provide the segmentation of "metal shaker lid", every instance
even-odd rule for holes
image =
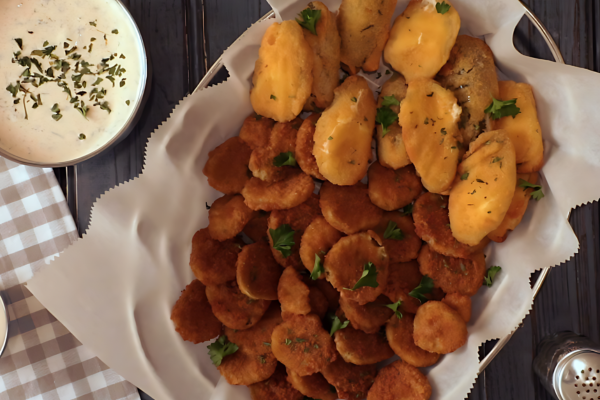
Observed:
[[[577,350],[566,356],[560,360],[554,372],[553,381],[555,390],[559,400],[593,400],[600,399],[600,354],[596,352],[585,349],[586,350]]]

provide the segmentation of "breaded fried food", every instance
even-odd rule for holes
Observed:
[[[381,327],[389,320],[394,313],[392,310],[385,306],[393,302],[385,296],[381,295],[375,301],[362,305],[354,301],[346,299],[345,297],[340,297],[340,308],[354,329],[360,330],[368,334],[373,334],[379,332]]]
[[[397,360],[380,370],[374,383],[367,396],[367,400],[429,400],[432,394],[432,389],[426,376],[421,373],[417,368],[412,366],[401,360]]]
[[[236,263],[238,255],[242,249],[241,241],[236,240],[228,240],[221,242],[213,239],[210,234],[207,227],[196,232],[192,240],[192,249],[189,264],[196,278],[206,285],[213,285],[222,284],[228,281],[236,279]]]
[[[313,151],[320,173],[333,184],[340,185],[353,185],[360,181],[366,174],[372,152],[371,146],[376,114],[376,104],[373,94],[364,78],[359,76],[353,76],[346,79],[340,86],[335,89],[335,97],[331,106],[324,111],[317,122],[314,138],[314,146]]]
[[[340,232],[334,228],[321,216],[317,216],[304,231],[301,240],[299,252],[303,265],[308,271],[312,272],[315,265],[315,260],[317,255],[323,261],[325,255],[342,236]],[[325,275],[321,274],[320,279],[325,279]]]
[[[246,203],[251,209],[268,211],[288,209],[296,206],[302,203],[308,199],[314,190],[314,183],[311,177],[299,170],[295,169],[290,169],[286,171],[285,178],[281,181],[272,183],[263,181],[254,177],[249,180],[242,191]]]
[[[514,146],[516,154],[517,170],[520,173],[526,173],[539,171],[542,167],[544,162],[543,157],[543,146],[541,126],[539,122],[534,94],[531,85],[524,83],[517,83],[513,81],[499,81],[500,96],[500,100],[508,100],[517,99],[516,106],[520,109],[520,113],[514,117],[503,117],[493,122],[494,129],[502,129],[506,132]]]
[[[299,252],[301,240],[304,232],[313,220],[321,215],[319,204],[319,197],[312,193],[305,202],[295,207],[285,210],[276,210],[272,212],[269,218],[268,225],[269,230],[275,230],[285,224],[289,225],[294,232],[294,244],[291,249],[291,254],[287,257],[273,247],[273,239],[270,234],[268,238],[271,246],[271,250],[276,261],[284,267],[292,267],[300,271],[305,270],[301,261]]]
[[[340,51],[341,41],[336,22],[336,16],[328,9],[326,5],[318,1],[313,1],[308,4],[308,8],[320,11],[320,17],[315,26],[316,35],[307,29],[303,29],[304,37],[312,50],[314,56],[312,93],[305,106],[305,110],[314,110],[315,106],[320,109],[324,109],[330,105],[333,100],[334,94],[334,89],[339,85]],[[303,20],[301,14],[298,19]]]
[[[250,178],[248,174],[248,165],[250,158],[251,148],[238,137],[234,137],[227,140],[209,153],[208,159],[203,170],[204,175],[207,177],[209,185],[215,189],[226,194],[231,194],[240,193],[247,182]]]
[[[493,241],[501,243],[505,241],[508,235],[508,231],[514,230],[520,223],[527,209],[533,190],[532,188],[524,188],[519,186],[521,179],[532,184],[536,184],[538,179],[538,174],[534,171],[533,173],[523,174],[517,174],[517,186],[512,200],[508,210],[500,226],[493,231],[489,233],[487,237]]]
[[[189,341],[195,344],[207,341],[216,337],[221,333],[222,328],[222,324],[213,314],[205,293],[205,286],[198,280],[194,280],[183,290],[179,298],[173,307],[171,314],[171,319],[173,322],[176,330],[185,341]]]
[[[459,35],[452,49],[449,60],[439,73],[439,80],[445,88],[452,91],[462,107],[461,121],[459,125],[461,130],[465,145],[473,140],[490,125],[489,115],[484,112],[492,102],[492,98],[499,98],[498,78],[494,61],[494,56],[488,45],[481,39],[465,35]]]
[[[389,263],[389,269],[388,280],[383,294],[390,299],[392,304],[402,300],[399,310],[403,313],[415,314],[418,308],[421,304],[419,300],[408,294],[419,285],[423,276],[419,270],[419,265],[417,261],[411,261],[402,263]]]
[[[471,297],[463,295],[459,293],[450,293],[445,296],[441,301],[446,304],[458,312],[466,323],[470,322],[471,316],[472,306]]]
[[[252,299],[259,300],[278,300],[278,291],[277,291],[279,280],[283,271],[281,267],[273,257],[269,244],[264,242],[260,242],[244,246],[241,253],[238,255],[236,276],[238,285],[241,292]]]
[[[390,63],[393,69],[403,74],[408,82],[421,78],[433,78],[449,59],[450,53],[457,38],[461,23],[459,14],[449,1],[445,2],[450,5],[449,10],[443,14],[436,10],[437,5],[435,1],[417,0],[411,0],[404,12],[395,21],[391,30],[389,39],[384,50],[384,58],[386,62]]]
[[[423,187],[419,178],[416,174],[415,168],[411,165],[395,170],[383,167],[379,162],[375,162],[369,167],[368,174],[368,191],[371,202],[381,209],[388,211],[393,211],[404,207],[413,202],[423,191]]]
[[[406,97],[402,102],[399,117],[399,122],[402,127],[403,140],[407,153],[422,181],[424,188],[433,193],[443,193],[451,187],[455,176],[460,154],[459,142],[463,141],[457,123],[460,119],[461,109],[452,93],[445,89],[432,79],[424,78],[414,79],[409,85]]]
[[[400,319],[396,317],[391,318],[386,325],[386,336],[390,346],[394,353],[398,355],[403,361],[411,365],[419,368],[424,367],[428,367],[435,364],[439,359],[440,355],[437,353],[432,353],[422,349],[415,344],[413,336],[414,326],[413,328],[414,319],[414,315],[410,314],[403,314],[403,317]]]
[[[253,384],[249,386],[251,398],[253,400],[303,400],[305,396],[291,386],[291,385],[287,380],[285,369],[283,366],[278,366],[274,374],[266,380]]]
[[[328,182],[324,182],[321,187],[320,194],[320,204],[324,217],[329,224],[336,229],[346,234],[350,235],[362,231],[374,228],[380,221],[383,211],[372,203],[369,198],[367,185],[360,182],[351,186],[338,186]]]
[[[328,382],[336,388],[340,399],[363,399],[374,382],[377,374],[377,370],[375,365],[363,365],[361,366],[348,363],[338,356],[336,360],[328,365],[322,372],[323,375]]]
[[[267,30],[262,39],[252,81],[253,85],[250,95],[250,100],[256,113],[279,122],[291,121],[298,116],[311,93],[313,82],[313,77],[312,73],[314,62],[313,52],[305,39],[300,25],[295,21],[284,21],[280,23],[274,22]]]
[[[458,174],[449,196],[448,210],[452,235],[460,242],[473,246],[479,244],[485,237],[502,223],[513,199],[517,181],[516,174],[515,149],[508,135],[503,131],[483,132],[470,146],[457,170]]]
[[[232,385],[250,385],[267,379],[274,373],[277,366],[277,361],[274,356],[269,345],[272,333],[275,327],[283,322],[278,305],[273,303],[263,317],[257,324],[250,328],[245,330],[238,330],[229,328],[225,328],[224,333],[230,341],[238,346],[238,350],[234,353],[222,359],[221,365],[217,367],[223,377]]]
[[[314,135],[316,128],[316,124],[321,114],[313,113],[304,120],[298,131],[296,142],[295,157],[298,164],[303,171],[314,178],[322,180],[326,179],[320,173],[313,153],[314,143]]]
[[[321,292],[327,300],[328,308],[329,311],[334,312],[339,308],[340,298],[340,294],[327,280],[323,279],[316,280],[314,284]]]
[[[468,335],[466,323],[458,312],[443,302],[437,301],[429,301],[418,308],[414,321],[414,341],[417,346],[427,351],[442,354],[447,354],[455,351],[466,344]]]
[[[312,374],[314,375],[300,376],[293,371],[288,369],[287,372],[288,376],[287,377],[288,382],[297,390],[305,396],[313,399],[328,400],[337,400],[338,398],[337,392],[326,380],[320,373]]]
[[[412,163],[411,162],[406,151],[402,135],[402,129],[396,121],[386,128],[388,133],[384,134],[382,124],[376,124],[377,132],[376,130],[377,147],[379,162],[382,166],[392,169],[399,169]],[[400,102],[405,98],[407,90],[407,85],[403,76],[395,72],[390,79],[382,86],[378,101],[378,108],[383,106],[384,97],[394,96],[395,99]],[[394,113],[399,114],[400,110],[400,105],[390,105],[389,107]]]
[[[271,302],[267,300],[254,300],[245,295],[240,291],[236,282],[232,281],[224,284],[207,286],[206,291],[206,295],[215,316],[227,327],[233,329],[242,330],[250,328],[256,324],[262,317],[268,309]]]
[[[271,214],[263,211],[259,211],[246,225],[243,230],[243,233],[247,235],[253,242],[268,242],[268,220],[270,215]]]
[[[467,296],[473,296],[482,285],[486,270],[485,265],[485,257],[483,252],[474,253],[468,258],[455,258],[442,255],[433,251],[429,245],[425,244],[420,251],[418,259],[421,274],[428,276],[433,279],[435,287],[441,289],[446,293],[460,293]]]
[[[478,246],[469,246],[458,241],[452,234],[450,226],[450,220],[448,212],[448,197],[431,193],[423,193],[415,202],[413,208],[413,215],[416,234],[422,239],[429,244],[434,251],[448,256],[462,258],[467,258],[473,253],[479,251],[485,247],[489,241],[484,239]]]
[[[271,135],[271,131],[275,123],[272,119],[254,113],[246,118],[239,133],[239,138],[243,141],[253,150],[258,148],[267,146]]]
[[[308,288],[310,289],[309,298],[311,312],[315,314],[320,318],[324,318],[329,308],[328,300],[322,292],[316,286],[312,286]]]
[[[324,268],[326,279],[341,293],[341,297],[355,301],[362,305],[373,301],[382,293],[387,281],[389,260],[385,248],[381,246],[381,239],[372,231],[368,231],[341,238],[332,248],[325,257]],[[360,285],[363,276],[369,280],[369,285]]]
[[[244,199],[241,195],[226,195],[213,202],[209,211],[209,224],[208,229],[210,234],[213,239],[221,241],[231,239],[238,235],[242,231],[244,227],[254,216],[255,212],[246,205]]]
[[[361,68],[368,72],[376,71],[379,66],[381,56],[389,34],[391,20],[398,0],[343,0],[339,10],[337,22],[341,40],[341,61],[348,72],[354,76]]]
[[[303,122],[300,117],[288,122],[279,122],[275,124],[271,132],[267,146],[257,148],[252,151],[248,167],[252,172],[253,176],[267,182],[276,182],[284,179],[286,175],[286,171],[294,167],[290,166],[275,166],[275,158],[283,153],[295,153],[296,140],[298,130]]]
[[[273,331],[271,344],[272,350],[277,360],[283,364],[289,369],[301,376],[311,375],[321,371],[337,358],[337,355],[334,343],[328,332],[323,329],[320,319],[315,314],[304,315],[293,315],[280,325]]]
[[[351,327],[346,328],[336,331],[334,335],[337,350],[341,356],[346,362],[358,365],[371,365],[385,360],[395,355],[387,341],[386,337],[379,332],[368,334],[361,330],[357,330]]]
[[[310,296],[310,288],[303,282],[299,273],[293,268],[286,268],[281,276],[277,289],[278,298],[281,304],[282,313],[285,319],[290,314],[305,315],[311,313]]]
[[[422,244],[421,239],[415,234],[415,226],[410,216],[405,216],[398,212],[385,212],[376,228],[374,230],[383,240],[383,244],[388,255],[390,263],[407,262],[416,259]],[[386,231],[388,235],[386,238]]]

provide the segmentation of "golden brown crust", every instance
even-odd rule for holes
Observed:
[[[357,329],[370,334],[379,332],[380,328],[389,320],[394,313],[392,310],[384,306],[392,303],[388,297],[381,295],[373,302],[361,305],[351,300],[348,300],[343,297],[340,298],[340,308],[346,318],[350,321],[353,328]]]
[[[328,310],[334,312],[339,308],[340,294],[328,281],[324,279],[320,279],[313,283],[321,292],[325,296],[327,300],[328,306]]]
[[[175,326],[176,331],[180,334],[183,340],[189,341],[195,344],[207,341],[218,336],[222,329],[222,323],[214,316],[205,293],[205,287],[199,280],[194,280],[183,290],[179,298],[173,307],[171,314],[171,319]]]
[[[369,365],[378,363],[391,357],[395,354],[390,347],[385,336],[380,332],[368,334],[361,330],[357,330],[351,327],[346,328],[336,331],[334,335],[337,351],[346,362],[358,365]]]
[[[287,380],[293,387],[305,396],[315,399],[326,400],[337,400],[338,397],[334,387],[333,390],[322,374],[318,373],[306,376],[300,376],[291,370],[287,370],[288,375]]]
[[[204,228],[196,232],[192,239],[192,249],[189,264],[196,278],[206,285],[213,285],[222,284],[228,281],[234,280],[236,276],[236,263],[238,255],[242,251],[242,246],[240,242],[236,240],[228,240],[221,242],[213,239],[210,235],[208,228]]]
[[[420,195],[423,190],[421,180],[417,177],[415,169],[412,165],[395,170],[383,167],[378,161],[370,165],[368,172],[368,191],[371,202],[378,207],[388,211],[393,211],[404,207],[411,203]]]
[[[398,212],[385,212],[374,231],[382,238],[383,244],[389,257],[390,263],[407,262],[416,259],[422,244],[421,238],[415,234],[415,226],[411,217],[403,215]],[[398,240],[391,238],[385,238],[384,235],[390,222],[395,223],[397,229],[402,230],[402,239]]]
[[[286,268],[281,276],[277,289],[278,298],[281,304],[282,313],[285,320],[289,314],[305,315],[311,313],[310,295],[310,291],[308,287],[303,281],[299,273],[293,268]]]
[[[400,360],[398,360],[380,370],[375,382],[368,395],[367,400],[429,400],[432,393],[432,389],[426,377],[416,368]]]
[[[359,366],[345,362],[342,357],[338,357],[335,361],[329,364],[322,372],[323,375],[328,382],[336,388],[340,399],[360,399],[364,398],[375,379],[377,372],[375,365],[369,365]]]
[[[269,118],[253,113],[245,119],[239,134],[239,138],[243,141],[253,150],[257,148],[264,147],[268,145],[269,140],[275,121]]]
[[[221,241],[232,239],[240,233],[248,222],[254,217],[255,212],[245,205],[244,198],[240,195],[226,195],[213,202],[209,211],[209,224],[208,229],[212,238]]]
[[[207,177],[209,185],[215,189],[226,194],[231,194],[240,193],[247,182],[250,178],[248,174],[248,165],[250,158],[251,148],[238,137],[234,137],[227,140],[209,153],[208,158],[203,170],[204,175]]]
[[[323,261],[327,253],[339,240],[343,235],[334,228],[321,216],[317,216],[305,230],[302,236],[299,252],[303,265],[308,271],[312,272],[314,267],[316,254]],[[320,279],[325,279],[325,275],[322,274]]]
[[[247,235],[253,242],[264,242],[268,243],[268,221],[270,213],[259,211],[246,225],[243,230],[243,233]]]
[[[278,366],[274,374],[269,379],[250,385],[249,387],[252,400],[303,400],[304,396],[300,392],[293,388],[286,378],[285,368],[281,366]]]
[[[388,297],[392,303],[403,301],[399,309],[403,313],[415,314],[418,308],[421,304],[419,300],[413,297],[408,294],[419,285],[422,279],[422,275],[419,270],[419,265],[417,261],[412,261],[404,263],[390,263],[389,268],[388,280],[383,294]]]
[[[442,354],[447,354],[455,351],[466,344],[468,335],[466,324],[459,313],[448,305],[438,301],[428,301],[418,309],[414,322],[414,340],[416,345],[427,351]]]
[[[413,336],[414,326],[413,328],[414,318],[413,314],[404,314],[402,319],[395,317],[390,319],[386,326],[386,333],[387,339],[392,350],[396,354],[405,362],[416,367],[428,367],[435,364],[439,359],[440,355],[436,353],[432,353],[422,349],[415,344]]]
[[[459,293],[450,293],[445,296],[442,300],[442,302],[448,305],[459,313],[465,322],[468,323],[471,317],[471,305],[472,307],[471,297],[463,295]]]
[[[298,131],[295,150],[295,157],[298,164],[305,173],[317,179],[324,180],[325,178],[320,173],[313,153],[314,143],[314,134],[317,122],[320,117],[320,114],[313,113],[304,120]]]
[[[236,276],[238,285],[242,293],[253,299],[274,300],[278,300],[277,291],[278,283],[282,273],[282,268],[274,259],[268,243],[260,242],[244,246],[241,253],[238,255]]]
[[[278,182],[272,183],[266,182],[254,177],[249,180],[242,191],[246,204],[250,209],[268,211],[292,208],[302,203],[308,199],[314,190],[314,183],[311,177],[299,170],[295,169],[288,169],[284,179]]]
[[[215,316],[228,328],[241,330],[247,329],[258,323],[269,307],[271,302],[266,300],[254,300],[240,292],[236,282],[232,281],[225,284],[207,286],[206,290],[206,294],[212,310]]]

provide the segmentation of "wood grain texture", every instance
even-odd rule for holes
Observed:
[[[77,166],[78,212],[80,233],[86,232],[89,222],[90,208],[99,195],[118,184],[138,176],[142,169],[144,149],[149,136],[160,123],[164,121],[177,103],[194,89],[206,71],[231,43],[271,7],[263,0],[124,0],[137,22],[144,37],[153,66],[153,85],[151,95],[140,122],[132,134],[120,144],[99,156]],[[600,304],[600,278],[595,270],[600,260],[600,218],[597,202],[573,210],[570,221],[581,243],[580,251],[574,258],[553,269],[542,288],[531,313],[524,321],[511,340],[478,379],[468,399],[473,400],[492,400],[521,399],[550,400],[551,398],[533,374],[531,365],[538,343],[548,334],[563,330],[569,330],[586,335],[600,342],[600,329],[598,315]],[[523,0],[545,24],[561,49],[566,63],[598,71],[600,67],[600,2],[596,0]],[[551,54],[541,36],[525,18],[519,25],[514,38],[516,46],[524,55],[551,60]],[[57,170],[57,176],[62,187],[69,188],[69,203],[74,213],[74,171]],[[493,341],[481,346],[480,356],[484,357],[493,347]],[[142,394],[143,399],[151,399],[146,395]]]

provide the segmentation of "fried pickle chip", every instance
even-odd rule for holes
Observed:
[[[208,229],[212,238],[216,240],[222,241],[233,238],[239,234],[247,223],[254,217],[255,212],[245,204],[244,199],[241,195],[226,195],[213,202],[209,211],[209,224]]]
[[[372,152],[371,146],[376,114],[376,105],[373,94],[364,78],[359,76],[353,76],[346,79],[335,91],[335,99],[329,108],[323,112],[317,123],[314,135],[314,146],[313,151],[320,173],[333,184],[340,185],[353,185],[360,181],[366,174]]]
[[[423,193],[415,202],[413,208],[413,215],[416,234],[430,245],[433,250],[441,254],[453,257],[466,258],[472,254],[481,250],[490,242],[484,239],[478,246],[469,246],[458,241],[452,234],[448,212],[448,197],[431,193]]]
[[[339,84],[340,52],[340,47],[341,41],[336,22],[336,15],[330,12],[326,5],[318,1],[313,1],[308,4],[309,9],[321,11],[320,17],[315,25],[316,35],[311,32],[307,29],[303,29],[304,37],[306,41],[312,49],[314,58],[312,93],[305,106],[306,110],[314,110],[315,105],[320,109],[324,109],[330,105],[334,97],[334,90]]]
[[[369,167],[368,174],[368,191],[371,202],[381,209],[388,211],[393,211],[404,207],[413,202],[423,191],[423,187],[420,180],[417,176],[414,167],[411,165],[395,170],[383,167],[379,162],[375,162]]]
[[[313,82],[313,77],[312,73],[314,62],[313,52],[305,39],[300,25],[295,21],[284,21],[280,24],[275,22],[267,30],[262,39],[252,81],[253,85],[250,95],[250,100],[256,113],[279,122],[291,121],[298,116],[311,93]]]
[[[210,234],[207,227],[196,232],[192,240],[192,249],[189,264],[196,278],[206,285],[213,285],[222,284],[228,281],[236,279],[236,263],[238,254],[242,251],[242,245],[236,240],[228,240],[221,242],[213,239]]]
[[[337,357],[335,361],[329,364],[322,372],[323,375],[328,382],[336,388],[340,399],[363,399],[372,385],[377,374],[377,370],[375,365],[356,365],[348,363],[341,357]]]
[[[406,151],[402,135],[402,129],[396,120],[387,129],[387,133],[384,135],[382,124],[377,124],[377,129],[376,134],[379,163],[386,168],[395,169],[399,169],[412,163],[411,162]],[[400,102],[406,97],[407,87],[404,77],[400,74],[394,73],[392,77],[382,86],[378,101],[378,108],[383,106],[384,97],[394,96],[395,99]],[[390,105],[389,107],[395,114],[399,114],[400,109],[400,105]]]
[[[423,186],[429,191],[435,193],[443,193],[451,187],[455,176],[460,154],[459,143],[462,139],[457,123],[460,117],[461,109],[452,93],[441,86],[433,80],[425,78],[421,78],[413,81],[409,84],[406,97],[402,102],[399,117],[399,122],[402,127],[403,140],[408,155],[422,179]]]
[[[321,371],[329,365],[337,356],[334,343],[328,332],[323,329],[320,319],[315,314],[304,315],[293,315],[280,325],[273,331],[271,344],[272,350],[276,358],[289,369],[301,376],[311,375]]]
[[[278,283],[282,273],[282,268],[274,259],[269,244],[264,242],[258,242],[244,247],[238,256],[236,276],[238,285],[241,292],[252,299],[259,300],[278,300]]]
[[[415,344],[413,337],[413,330],[414,316],[411,314],[404,314],[402,318],[391,318],[386,325],[386,336],[390,346],[394,353],[398,355],[404,362],[416,367],[428,367],[435,364],[439,359],[440,355],[437,353],[432,353],[422,349]]]
[[[209,185],[215,189],[226,194],[231,194],[240,193],[247,182],[250,178],[247,173],[251,150],[249,146],[236,136],[227,140],[209,153],[208,159],[203,170],[204,175],[207,177]]]
[[[311,313],[310,294],[310,288],[303,282],[299,273],[293,268],[286,268],[281,276],[277,289],[278,297],[281,304],[282,313],[285,317],[290,314],[305,315]]]
[[[254,149],[251,154],[248,167],[252,172],[253,176],[267,182],[276,182],[286,178],[286,171],[294,167],[291,166],[275,166],[275,159],[283,153],[295,153],[296,140],[298,130],[303,122],[300,117],[288,122],[279,122],[274,125],[270,135],[268,145]]]
[[[511,140],[503,130],[482,133],[471,145],[458,169],[458,174],[450,194],[448,206],[451,232],[458,241],[473,246],[479,244],[485,237],[502,223],[513,199],[517,181],[516,176],[515,150]]]
[[[397,360],[380,370],[374,383],[367,396],[367,400],[429,400],[432,394],[432,389],[426,376],[421,373],[418,369],[400,360]]]
[[[390,299],[391,303],[402,302],[399,308],[400,312],[405,313],[416,314],[417,309],[421,304],[419,300],[408,294],[419,285],[422,279],[422,275],[419,270],[419,265],[417,261],[410,261],[401,263],[390,263],[387,283],[383,294]]]
[[[253,326],[260,320],[267,310],[271,302],[267,300],[254,300],[243,294],[239,289],[236,282],[232,281],[224,284],[207,286],[206,290],[206,294],[212,310],[215,316],[228,328],[242,330],[247,329]]]
[[[390,24],[396,5],[397,0],[344,0],[340,6],[337,21],[339,31],[341,38],[341,61],[352,75],[356,74],[362,67],[365,71],[372,72],[378,69],[382,53],[389,36]]]
[[[321,213],[319,205],[319,196],[312,194],[305,202],[295,207],[285,210],[277,210],[272,212],[269,218],[268,225],[269,230],[275,230],[285,224],[289,225],[294,232],[294,244],[291,248],[291,254],[287,257],[280,251],[273,247],[273,239],[270,233],[268,238],[271,246],[271,250],[276,261],[284,267],[292,267],[300,271],[304,270],[299,251],[302,236],[304,232],[313,220],[318,217]]]
[[[432,250],[429,245],[425,244],[420,251],[418,259],[421,274],[428,276],[433,279],[435,287],[441,289],[446,293],[460,293],[467,296],[473,296],[482,285],[486,270],[485,265],[485,255],[481,252],[472,254],[469,258],[455,258],[442,255]]]
[[[274,374],[266,380],[250,385],[249,387],[252,400],[303,400],[305,396],[291,386],[287,379],[284,367],[278,366]]]
[[[342,234],[334,228],[321,216],[317,216],[305,230],[302,236],[299,252],[303,265],[308,271],[312,272],[315,265],[316,256],[318,256],[322,262],[326,253],[337,243],[342,236]],[[326,278],[322,273],[320,279]]]
[[[369,198],[367,185],[360,182],[352,186],[338,186],[324,181],[320,191],[320,205],[324,216],[327,222],[334,228],[346,234],[350,235],[365,230],[374,228],[379,222],[383,213],[381,209],[372,204]]]
[[[314,190],[314,183],[311,177],[299,170],[295,169],[288,169],[283,180],[274,183],[266,182],[254,177],[249,180],[242,191],[246,203],[252,210],[262,210],[266,211],[288,209],[296,206],[302,203],[308,199]]]
[[[499,90],[494,55],[489,47],[483,40],[465,35],[459,35],[452,49],[449,60],[439,73],[439,80],[444,87],[453,92],[462,108],[460,127],[465,145],[469,143],[488,127],[491,126],[489,116],[485,111],[492,102],[492,98],[499,98]]]
[[[503,117],[493,122],[494,129],[504,129],[514,146],[516,154],[517,170],[520,173],[526,173],[539,171],[542,167],[544,162],[543,157],[543,148],[542,133],[537,112],[535,99],[531,85],[524,83],[517,83],[513,81],[499,81],[500,96],[500,100],[517,100],[516,105],[520,109],[520,113],[514,117]]]
[[[271,350],[270,343],[272,333],[275,327],[283,322],[278,305],[274,303],[257,324],[250,328],[245,330],[239,330],[228,328],[224,328],[224,333],[230,342],[234,343],[239,347],[235,353],[223,358],[221,365],[217,367],[221,374],[231,385],[250,385],[268,379],[275,372],[277,365],[277,361]]]
[[[305,119],[300,128],[297,135],[295,155],[297,163],[305,173],[317,179],[324,180],[325,178],[320,173],[313,153],[314,143],[314,135],[316,128],[316,124],[321,115],[314,113]]]
[[[175,326],[176,331],[180,334],[183,340],[196,344],[210,340],[218,336],[222,329],[222,324],[213,314],[205,293],[205,286],[198,280],[194,280],[184,289],[174,306],[171,313],[171,319]]]
[[[466,323],[470,322],[471,316],[471,305],[472,307],[471,297],[463,295],[459,293],[450,293],[445,296],[441,301],[446,304],[458,312]]]
[[[385,249],[381,244],[380,239],[372,230],[341,238],[325,257],[324,268],[326,279],[341,293],[341,297],[355,301],[362,305],[372,302],[382,293],[387,281],[389,259]]]
[[[327,300],[328,308],[329,311],[334,312],[339,308],[340,294],[326,279],[320,279],[313,283],[321,292]]]
[[[346,327],[335,332],[334,337],[336,347],[338,352],[345,361],[357,365],[371,365],[385,360],[395,355],[387,341],[386,337],[379,332],[368,334],[361,330],[357,330],[351,327]]]
[[[503,242],[507,239],[508,231],[514,230],[520,223],[527,209],[533,188],[528,188],[518,187],[522,179],[532,184],[537,184],[538,174],[535,172],[527,174],[517,174],[517,186],[512,200],[508,210],[500,226],[488,234],[488,238],[496,242]]]
[[[392,310],[385,306],[393,302],[385,296],[381,295],[373,302],[361,305],[354,301],[346,299],[342,296],[340,299],[340,308],[353,327],[366,333],[371,334],[379,332],[381,327],[387,322],[394,313]]]
[[[246,225],[243,230],[243,233],[247,235],[252,241],[256,243],[261,242],[268,242],[268,220],[270,215],[271,214],[263,211],[259,211]]]
[[[271,135],[271,131],[275,122],[271,119],[254,113],[246,118],[239,133],[239,138],[243,141],[253,150],[258,148],[267,146]]]
[[[327,297],[315,286],[310,287],[309,299],[311,310],[311,312],[315,314],[320,318],[324,318],[329,308]]]
[[[312,374],[314,375],[300,376],[293,371],[288,369],[287,372],[288,376],[287,377],[288,382],[297,390],[305,396],[313,399],[326,400],[337,400],[338,398],[337,392],[320,373]]]
[[[395,21],[391,30],[389,39],[384,50],[384,59],[397,71],[403,74],[408,82],[421,78],[433,78],[449,59],[450,53],[457,38],[461,23],[459,14],[449,1],[445,2],[451,6],[444,14],[437,12],[435,1],[411,0],[404,12]]]
[[[388,255],[390,263],[405,262],[416,259],[422,244],[421,239],[415,234],[415,226],[410,216],[403,215],[398,212],[385,212],[374,231],[383,239],[383,244]],[[386,231],[388,234],[386,238]]]
[[[417,346],[427,351],[442,354],[447,354],[455,351],[466,344],[468,335],[466,323],[458,312],[446,304],[439,301],[429,301],[418,308],[414,321],[414,341]]]

